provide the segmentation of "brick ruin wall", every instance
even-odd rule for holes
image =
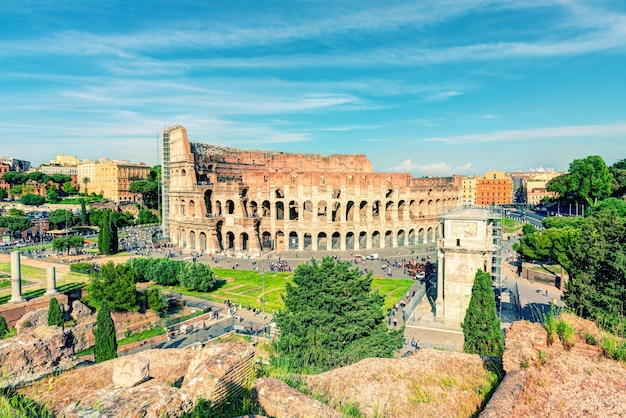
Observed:
[[[273,151],[252,151],[188,142],[185,129],[181,127],[172,146],[172,158],[168,163],[170,175],[168,186],[170,238],[180,248],[209,252],[232,251],[257,255],[269,250],[324,251],[359,251],[410,246],[435,242],[440,230],[439,214],[457,208],[460,202],[461,176],[441,178],[415,178],[407,173],[374,173],[369,159],[363,154],[345,155],[292,154]]]

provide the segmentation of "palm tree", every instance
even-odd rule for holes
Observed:
[[[90,181],[90,178],[86,176],[84,177],[83,177],[82,181],[84,185],[84,194],[86,195],[88,194],[87,185]]]

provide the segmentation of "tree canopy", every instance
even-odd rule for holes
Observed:
[[[5,173],[4,173],[2,177],[4,181],[12,186],[23,184],[28,180],[27,176],[19,172],[13,171],[9,171]]]
[[[316,372],[353,363],[367,357],[391,357],[397,349],[403,345],[403,329],[391,330],[387,328],[383,311],[383,297],[377,292],[371,292],[372,275],[362,276],[357,268],[351,270],[349,262],[336,260],[331,257],[326,257],[319,263],[315,260],[297,267],[294,273],[293,282],[286,285],[286,294],[282,296],[285,306],[274,318],[280,331],[280,338],[275,344],[277,355],[272,361],[275,365],[284,367],[293,372],[311,371]]]
[[[548,191],[558,193],[559,200],[577,202],[584,202],[591,206],[595,206],[596,202],[611,195],[611,186],[613,182],[613,177],[601,156],[589,156],[583,159],[576,159],[571,163],[567,174],[554,178],[547,183],[546,188]]]
[[[151,167],[148,177],[144,180],[139,180],[132,182],[129,189],[131,193],[141,194],[143,204],[146,208],[153,209],[158,209],[160,203],[159,198],[161,187],[160,183],[161,179],[161,166],[159,165]]]
[[[492,289],[492,280],[490,274],[479,269],[476,273],[469,305],[462,326],[464,334],[464,352],[471,354],[480,354],[492,356],[502,356],[504,349],[504,336],[501,330],[501,324],[497,314],[494,293]]]
[[[23,195],[20,199],[20,203],[21,203],[25,205],[32,205],[37,206],[41,205],[45,203],[45,197],[36,195],[31,193],[30,193]]]
[[[92,276],[90,284],[88,286],[89,299],[96,307],[100,306],[103,301],[107,302],[110,309],[117,312],[132,311],[137,311],[139,308],[136,286],[135,271],[128,263],[116,265],[112,262],[107,262],[100,267],[100,271]]]

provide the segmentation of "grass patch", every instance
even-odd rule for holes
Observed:
[[[11,281],[6,279],[2,279],[1,281],[0,279],[0,288],[9,287],[11,285]]]
[[[503,231],[506,233],[512,233],[521,230],[523,224],[520,222],[510,218],[503,218]]]
[[[217,268],[212,268],[218,282],[216,289],[209,292],[201,292],[189,291],[179,286],[161,288],[173,290],[182,294],[198,297],[220,303],[229,300],[234,304],[253,308],[262,309],[264,300],[266,312],[276,312],[284,306],[281,296],[286,292],[286,283],[291,282],[294,273],[274,272],[266,272],[263,286],[263,273],[250,270],[237,270]],[[398,279],[374,278],[372,282],[372,291],[378,290],[385,299],[384,308],[388,309],[404,296],[413,283],[411,279]]]
[[[35,267],[21,264],[21,272],[23,276],[32,277],[30,278],[43,280],[46,279],[46,271],[42,268]],[[0,263],[0,272],[10,273],[11,269],[11,263],[10,262],[6,263]]]
[[[148,339],[156,336],[165,334],[167,332],[163,326],[158,326],[153,328],[136,333],[124,338],[118,340],[118,346],[121,346]]]
[[[560,275],[561,273],[561,269],[560,265],[553,264],[555,265],[548,265],[532,266],[530,269],[534,271],[538,271],[544,273],[555,275]]]
[[[165,320],[165,326],[168,327],[178,323],[183,322],[201,315],[205,313],[201,310],[196,310],[196,311],[184,316],[170,318]]]
[[[44,295],[47,290],[46,288],[40,288],[33,290],[27,291],[22,294],[22,297],[27,300],[33,299]],[[58,288],[56,289],[61,293],[72,290],[85,287],[85,283],[67,283],[56,287]],[[0,304],[5,304],[10,300],[11,296],[10,294],[8,295],[0,296]]]

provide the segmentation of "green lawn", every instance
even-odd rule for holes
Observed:
[[[30,290],[22,293],[22,297],[27,300],[33,299],[42,296],[46,292],[47,288],[40,288],[38,289]],[[83,283],[69,283],[63,285],[57,286],[57,290],[62,293],[63,292],[75,289],[84,287],[86,285]],[[11,298],[11,294],[7,294],[9,295],[0,296],[0,304],[4,304],[8,302]]]
[[[222,281],[218,288],[208,293],[188,291],[179,287],[172,288],[178,292],[222,303],[229,299],[232,303],[262,309],[262,297],[265,301],[265,310],[269,312],[277,311],[284,306],[280,295],[285,293],[286,283],[291,281],[293,273],[276,273],[266,272],[263,288],[263,275],[255,271],[213,268],[217,279]],[[413,283],[411,279],[400,279],[374,278],[372,282],[372,290],[378,290],[385,298],[385,309],[389,308],[404,296]]]
[[[46,279],[46,271],[41,268],[29,266],[22,264],[21,267],[21,271],[22,275],[36,279],[42,279],[40,280]],[[0,272],[11,273],[11,262],[7,263],[0,263]]]

